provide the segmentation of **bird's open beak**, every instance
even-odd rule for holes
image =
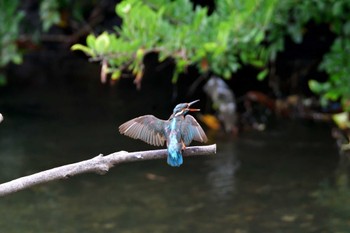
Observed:
[[[197,100],[193,101],[187,104],[189,105],[187,107],[188,111],[200,111],[200,109],[196,109],[190,108],[189,107],[195,103],[200,101],[201,100]]]

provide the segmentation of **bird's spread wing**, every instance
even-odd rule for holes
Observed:
[[[207,137],[205,133],[199,124],[195,119],[195,118],[190,115],[187,115],[184,120],[184,121],[181,126],[181,135],[183,139],[186,146],[188,146],[191,142],[193,140],[201,142],[205,142],[207,141]]]
[[[165,141],[164,132],[164,127],[166,122],[157,118],[152,115],[145,115],[131,120],[119,126],[119,132],[130,137],[135,139],[139,139],[149,144],[157,146],[163,146]]]

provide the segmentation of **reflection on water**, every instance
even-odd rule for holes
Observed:
[[[236,232],[330,232],[332,213],[315,195],[323,181],[333,177],[338,161],[337,152],[327,126],[320,125],[308,125],[302,122],[277,121],[265,132],[248,132],[235,139],[223,138],[217,135],[211,136],[211,142],[217,143],[218,151],[216,156],[205,158],[186,158],[183,166],[177,169],[167,166],[165,160],[149,161],[119,165],[103,176],[88,174],[35,187],[0,199],[0,222],[1,232],[11,233],[24,232],[84,232],[88,233],[115,232],[129,233],[148,232]],[[63,84],[18,91],[13,90],[1,95],[0,108],[5,117],[0,127],[0,182],[5,181],[53,167],[90,158],[100,153],[105,154],[121,150],[135,151],[153,148],[141,142],[117,134],[117,125],[137,115],[151,113],[166,116],[172,108],[158,108],[155,113],[144,93],[133,92],[134,96],[129,97],[130,90],[111,89],[103,90],[97,84],[88,87],[84,84],[67,85]]]
[[[215,159],[207,161],[207,165],[210,171],[208,173],[207,180],[211,187],[210,192],[211,192],[211,196],[218,200],[225,200],[231,198],[234,193],[235,189],[235,174],[238,169],[239,163],[237,160],[238,151],[235,150],[235,144],[230,141],[225,143],[220,143],[220,147],[218,149],[218,154],[224,153],[229,155],[225,156],[220,156]]]
[[[314,195],[320,204],[325,207],[329,211],[330,215],[328,223],[335,232],[343,232],[345,233],[350,231],[350,189],[349,185],[350,171],[350,153],[343,151],[340,155],[340,160],[337,168],[335,174],[334,179],[331,180],[329,179],[323,182],[319,190],[315,191]]]

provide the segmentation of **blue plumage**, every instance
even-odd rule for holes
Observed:
[[[183,146],[181,138],[181,118],[177,117],[173,117],[170,121],[170,122],[169,126],[165,128],[165,132],[167,144],[168,152],[168,157],[167,161],[170,166],[175,167],[179,167],[183,162],[182,156],[182,152]]]
[[[167,159],[167,163],[171,166],[178,167],[183,163],[182,150],[194,140],[201,142],[206,142],[207,138],[203,130],[194,117],[186,114],[190,111],[199,111],[199,109],[191,109],[190,106],[198,101],[200,100],[179,104],[174,108],[173,113],[167,121],[161,120],[151,115],[142,116],[131,120],[121,125],[119,128],[120,133],[136,139],[140,139],[152,145],[162,146],[166,140],[168,154]]]
[[[182,153],[183,145],[181,137],[181,129],[180,124],[181,126],[181,121],[182,120],[177,117],[175,117],[171,119],[170,124],[165,130],[166,139],[167,143],[167,149],[168,153],[167,162],[170,166],[176,167],[180,166],[183,162]]]
[[[175,167],[179,167],[183,162],[182,154],[181,151],[173,150],[172,151],[169,147],[168,149],[168,153],[167,162],[170,166]]]

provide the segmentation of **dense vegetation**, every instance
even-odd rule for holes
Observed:
[[[260,80],[264,79],[268,73],[268,64],[275,61],[278,52],[283,51],[285,39],[289,37],[296,43],[301,43],[306,25],[311,22],[326,25],[336,37],[329,51],[323,58],[319,68],[329,74],[328,82],[320,83],[312,79],[309,83],[311,89],[322,96],[322,100],[325,104],[327,99],[334,101],[340,100],[345,110],[349,110],[350,86],[349,72],[350,24],[350,18],[346,12],[350,7],[350,1],[323,0],[319,1],[286,1],[264,0],[232,1],[216,1],[215,9],[209,13],[207,7],[195,6],[188,0],[182,0],[169,2],[165,0],[152,0],[144,1],[126,0],[116,6],[116,12],[123,20],[123,25],[114,32],[109,33],[105,32],[99,35],[90,34],[87,38],[87,45],[74,45],[72,49],[80,49],[96,60],[102,61],[104,74],[111,73],[111,79],[118,79],[124,69],[132,70],[136,77],[136,83],[140,82],[143,72],[143,56],[149,52],[156,51],[161,61],[168,57],[172,57],[176,63],[173,81],[176,82],[179,73],[184,72],[189,65],[196,64],[201,73],[210,72],[227,79],[243,65],[252,65],[260,71],[256,77]]]
[[[195,65],[202,74],[213,73],[224,78],[228,79],[243,66],[248,65],[254,67],[257,71],[257,79],[262,80],[269,74],[269,64],[275,62],[278,54],[285,49],[286,39],[292,39],[294,43],[302,43],[309,23],[323,25],[335,38],[328,52],[323,57],[318,69],[327,73],[329,78],[326,82],[310,81],[308,86],[316,93],[320,94],[322,101],[326,104],[328,100],[341,102],[344,109],[349,111],[350,87],[349,71],[350,27],[350,17],[347,13],[350,8],[350,0],[337,1],[333,0],[288,0],[282,1],[270,0],[214,1],[210,7],[202,6],[195,4],[188,0],[169,1],[165,0],[124,0],[115,7],[116,14],[122,19],[122,25],[111,30],[100,33],[94,32],[87,36],[85,44],[76,44],[71,47],[75,50],[82,50],[94,61],[100,61],[102,65],[102,78],[106,79],[109,74],[111,79],[117,80],[124,71],[129,70],[136,76],[135,81],[139,85],[143,75],[144,68],[143,57],[150,52],[157,52],[160,62],[171,56],[176,65],[173,76],[173,82],[177,81],[178,74],[186,71],[188,65]],[[18,48],[18,40],[23,30],[25,11],[16,12],[21,6],[18,0],[1,0],[0,5],[0,18],[2,22],[7,22],[0,30],[0,41],[1,47],[0,66],[4,67],[11,62],[18,64],[22,61],[21,53]],[[40,2],[39,13],[42,24],[40,29],[32,33],[32,38],[49,30],[51,26],[65,23],[63,9],[70,9],[71,16],[78,22],[84,21],[83,9],[86,5],[93,6],[93,1],[83,4],[79,1],[72,2],[68,1],[46,0]]]

